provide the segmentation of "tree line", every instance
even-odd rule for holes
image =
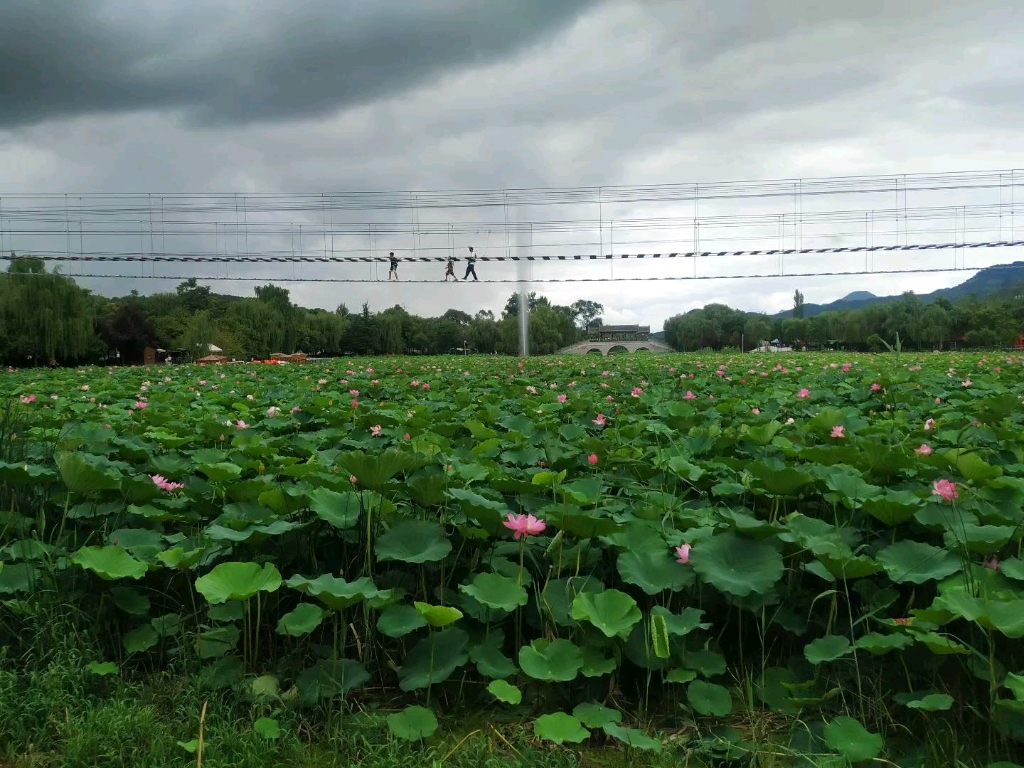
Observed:
[[[295,306],[287,289],[274,285],[258,286],[252,298],[217,294],[194,278],[179,284],[174,292],[107,298],[94,294],[57,271],[48,272],[43,260],[13,254],[8,270],[0,275],[0,361],[7,365],[68,365],[117,362],[141,363],[147,347],[166,350],[188,361],[208,355],[211,343],[232,359],[265,359],[274,353],[304,352],[312,356],[395,354],[445,354],[464,351],[488,354],[519,354],[519,297],[513,293],[499,316],[486,309],[472,315],[452,308],[437,318],[416,316],[398,305],[373,313],[366,303],[355,313],[342,304],[333,311]],[[552,304],[547,298],[531,292],[528,299],[530,354],[550,354],[581,339],[587,325],[600,317],[603,306],[585,299],[566,306]]]
[[[720,304],[712,304],[669,318],[664,328],[666,342],[678,350],[719,349],[729,347],[751,349],[763,342],[776,340],[796,348],[837,348],[865,351],[882,351],[898,337],[903,347],[912,349],[985,348],[1013,346],[1019,334],[1024,331],[1024,282],[984,297],[971,295],[956,301],[941,296],[927,302],[910,291],[893,300],[874,303],[858,309],[825,312],[805,318],[803,294],[796,291],[792,316],[782,318],[747,312]]]

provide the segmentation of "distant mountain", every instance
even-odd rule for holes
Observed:
[[[875,295],[867,291],[855,291],[844,297],[839,301],[844,301],[849,302],[856,301],[871,300],[877,298]]]
[[[1024,262],[1017,262],[984,268],[963,283],[949,288],[940,289],[928,294],[920,294],[919,298],[927,303],[941,296],[953,301],[973,295],[980,297],[990,296],[1014,288],[1024,282]],[[836,301],[824,305],[807,303],[804,306],[804,316],[809,317],[828,311],[841,311],[859,309],[871,304],[890,302],[901,296],[886,296],[880,297],[866,291],[855,291]],[[792,310],[788,309],[773,315],[774,318],[792,317]],[[1024,288],[1017,292],[1024,293]]]

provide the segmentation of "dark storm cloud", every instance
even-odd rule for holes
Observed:
[[[369,102],[443,75],[447,71],[506,57],[526,47],[543,43],[598,2],[594,0],[480,0],[470,3],[453,0],[325,0],[297,5],[273,0],[205,5],[194,13],[186,3],[172,2],[157,9],[124,9],[94,0],[5,0],[0,3],[0,128],[29,124],[52,118],[99,112],[131,112],[157,108],[186,108],[191,119],[202,124],[233,124],[325,114],[344,106]]]

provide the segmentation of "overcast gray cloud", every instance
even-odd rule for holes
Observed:
[[[0,195],[21,192],[269,192],[491,188],[709,182],[724,180],[947,171],[1020,166],[1024,93],[1013,80],[1024,67],[1022,12],[1001,0],[867,0],[855,3],[653,0],[474,2],[441,1],[194,3],[0,2]],[[857,288],[884,294],[907,289],[924,291],[962,281],[970,274],[745,281],[535,285],[560,303],[584,296],[605,302],[610,318],[652,322],[713,300],[772,312],[787,305],[796,286],[813,302],[829,301]],[[648,217],[693,217],[692,206],[635,204],[512,211],[526,221],[592,219],[590,230],[535,237],[535,246],[589,251],[614,243],[615,250],[675,250],[693,240],[690,229],[629,230],[609,222]],[[512,286],[389,286],[292,283],[293,296],[310,306],[405,304],[412,311],[499,309]],[[351,214],[350,223],[451,223],[466,231],[455,245],[502,251],[501,210],[424,210]],[[304,278],[373,276],[366,268],[306,265],[273,270],[256,264],[233,268],[232,274]],[[706,248],[766,247],[763,230],[705,230],[700,241]],[[793,212],[786,201],[749,201],[737,206],[701,204],[701,216]],[[411,235],[339,240],[337,249],[413,249]],[[724,265],[701,262],[698,274],[761,274],[771,262],[738,259]],[[595,276],[613,276],[608,265],[576,267],[536,266],[534,277]],[[102,291],[167,289],[173,282],[104,280],[93,284]],[[615,267],[615,275],[673,275],[679,266],[649,263]],[[280,213],[288,226],[316,229],[318,215]],[[969,266],[1014,259],[1014,253],[968,253]],[[211,251],[235,247],[221,234],[206,244],[180,241],[180,246]],[[993,202],[921,196],[911,206]],[[267,250],[290,250],[295,237],[281,235],[261,242]],[[489,264],[487,277],[514,277],[512,265]],[[935,237],[954,226],[953,219],[928,223]],[[433,275],[433,265],[407,265],[406,274]],[[217,290],[249,293],[247,284],[218,283]],[[442,239],[422,237],[420,247],[439,247]],[[101,248],[99,239],[85,237],[84,248]],[[862,205],[892,207],[888,197]],[[196,275],[225,274],[199,266]],[[818,231],[821,241],[844,233]],[[314,235],[304,247],[323,247]],[[39,247],[22,238],[17,248]]]
[[[179,1],[130,3],[95,0],[7,0],[0,29],[0,124],[15,125],[56,117],[95,112],[124,112],[155,108],[181,108],[200,124],[228,124],[326,114],[345,106],[376,100],[427,80],[440,71],[500,59],[526,46],[542,44],[595,2],[591,0],[478,0],[469,3],[458,0],[319,0],[299,3],[268,0],[200,3]]]

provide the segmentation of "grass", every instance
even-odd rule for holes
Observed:
[[[451,768],[494,768],[520,765],[535,768],[632,768],[686,765],[677,755],[649,756],[615,747],[586,749],[557,748],[534,743],[530,727],[515,723],[468,722],[454,718],[442,724],[442,731],[423,744],[399,741],[389,734],[385,712],[369,710],[278,714],[282,736],[272,742],[256,733],[251,725],[261,712],[232,693],[211,693],[163,672],[136,683],[73,671],[80,665],[61,660],[38,670],[18,671],[8,667],[0,671],[0,768],[153,768],[198,766],[198,756],[181,745],[197,739],[204,702],[202,768],[345,768],[358,765],[364,768],[387,768],[410,765]]]

